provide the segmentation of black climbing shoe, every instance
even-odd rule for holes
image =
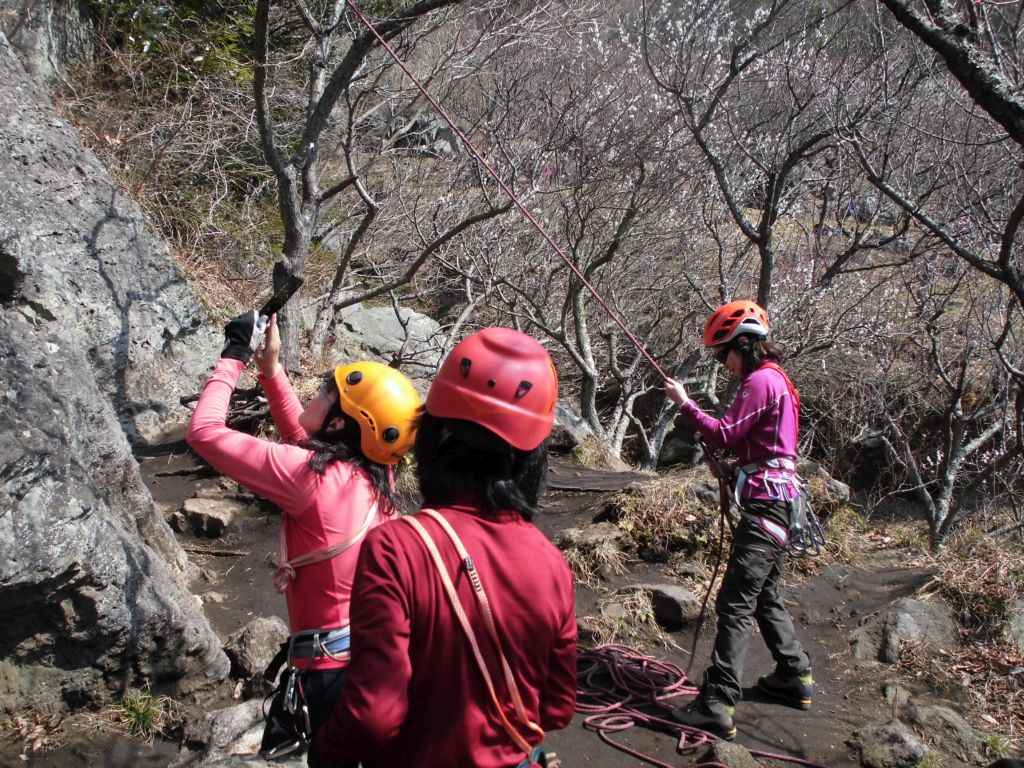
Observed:
[[[803,710],[809,710],[811,705],[813,690],[813,680],[810,670],[800,675],[781,675],[776,671],[769,675],[759,678],[756,687],[759,691],[792,707]]]
[[[737,730],[734,724],[732,715],[735,708],[713,697],[700,695],[688,704],[673,710],[671,714],[672,718],[681,724],[707,732],[726,740],[731,740],[736,736]]]

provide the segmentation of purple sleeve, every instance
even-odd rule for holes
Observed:
[[[295,514],[303,511],[318,489],[319,477],[307,465],[309,451],[296,446],[276,444],[232,429],[225,424],[231,395],[244,367],[241,361],[224,358],[219,361],[201,395],[189,425],[186,438],[189,445],[216,469],[260,496],[273,502],[289,513]]]
[[[759,417],[773,406],[764,376],[748,376],[722,419],[715,419],[702,410],[692,399],[686,401],[680,408],[681,415],[696,428],[712,448],[719,449],[725,448],[736,450],[752,428],[756,426]]]

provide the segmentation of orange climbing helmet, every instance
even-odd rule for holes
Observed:
[[[360,448],[366,457],[379,464],[394,465],[414,446],[417,421],[422,408],[422,400],[409,379],[397,370],[379,362],[361,361],[334,368],[334,377],[339,393],[339,404],[342,411],[358,423],[360,430]]]
[[[551,431],[557,397],[557,375],[548,351],[532,337],[511,328],[491,327],[470,335],[454,347],[445,360],[428,393],[426,409],[431,416],[470,421],[488,429],[517,449],[531,451],[540,446]]]
[[[706,322],[704,333],[704,347],[709,348],[725,344],[742,334],[750,334],[765,337],[771,332],[768,317],[764,309],[755,302],[748,300],[736,300],[723,305],[713,312]]]

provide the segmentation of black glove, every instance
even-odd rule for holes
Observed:
[[[263,340],[268,319],[254,310],[236,316],[225,326],[225,345],[221,354],[222,358],[232,358],[248,364],[254,351],[258,349]]]

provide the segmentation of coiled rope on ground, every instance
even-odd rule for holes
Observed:
[[[619,734],[639,725],[677,738],[676,751],[682,755],[693,755],[698,749],[709,746],[718,739],[714,735],[680,724],[671,718],[669,701],[678,697],[697,694],[699,688],[690,681],[682,668],[666,660],[652,658],[629,646],[618,644],[605,644],[589,649],[581,649],[578,654],[577,673],[577,712],[585,715],[584,728],[594,731],[602,741],[628,755],[659,768],[675,768],[672,764],[662,762],[612,738],[612,734]],[[760,751],[749,750],[753,756],[814,768],[825,767],[797,757]],[[692,768],[728,768],[714,761],[695,764]]]

